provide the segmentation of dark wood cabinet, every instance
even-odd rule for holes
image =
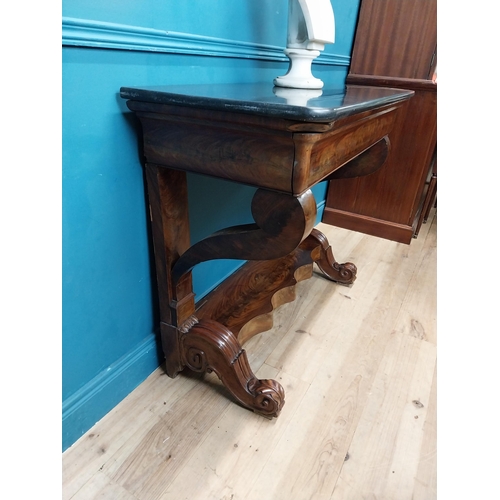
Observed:
[[[400,109],[393,131],[389,135],[391,148],[385,165],[375,173],[361,178],[330,180],[322,222],[409,244],[412,238],[417,236],[421,224],[425,219],[427,208],[435,200],[437,185],[437,84],[433,79],[437,65],[436,0],[362,0],[347,84],[387,87],[414,90],[416,95]]]

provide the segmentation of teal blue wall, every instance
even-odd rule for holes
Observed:
[[[163,361],[157,333],[158,320],[153,264],[141,160],[139,156],[137,123],[119,96],[119,87],[191,83],[226,83],[270,80],[285,73],[288,65],[282,51],[286,40],[287,0],[137,0],[123,0],[117,3],[92,0],[63,0],[62,96],[63,120],[63,361],[63,449],[67,448],[148,376]],[[224,226],[252,222],[249,206],[254,190],[248,187],[190,174],[188,178],[190,194],[191,238],[194,242]],[[343,85],[348,69],[359,0],[332,0],[336,18],[336,43],[327,47],[314,66],[314,73],[328,84]],[[216,261],[196,267],[193,274],[195,292],[199,299],[242,263],[233,261]],[[320,219],[326,193],[326,182],[315,187]]]

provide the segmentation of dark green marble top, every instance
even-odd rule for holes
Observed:
[[[312,122],[327,122],[356,113],[391,104],[410,98],[414,93],[413,91],[389,88],[348,85],[342,88],[332,88],[326,87],[321,90],[288,89],[276,87],[271,83],[257,83],[253,84],[226,84],[158,86],[152,87],[121,87],[119,96],[128,100],[235,112]]]

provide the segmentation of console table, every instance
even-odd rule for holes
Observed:
[[[123,87],[120,93],[142,124],[146,176],[159,292],[162,347],[165,355],[167,375],[174,377],[185,367],[198,372],[215,371],[225,386],[242,405],[269,418],[278,416],[284,403],[284,390],[276,380],[259,380],[253,373],[242,345],[254,335],[270,328],[268,317],[277,306],[293,299],[293,293],[287,293],[300,280],[311,277],[314,262],[329,279],[345,285],[353,284],[357,269],[353,263],[338,263],[325,236],[314,228],[317,210],[311,187],[322,180],[362,176],[374,172],[384,164],[391,147],[387,136],[393,125],[397,109],[413,95],[412,91],[355,86],[317,91],[277,88],[268,83],[241,85],[194,85],[139,88]],[[222,229],[191,246],[189,235],[186,172],[199,173],[257,187],[251,207],[255,223]],[[213,259],[238,259],[249,261],[197,304],[192,289],[191,270],[196,264]]]

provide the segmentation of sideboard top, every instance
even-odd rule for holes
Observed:
[[[253,84],[239,84],[171,85],[148,87],[121,87],[120,96],[125,99],[134,101],[227,111],[312,122],[328,122],[346,116],[406,100],[413,95],[413,91],[389,88],[348,85],[342,88],[326,87],[320,90],[289,89],[276,87],[269,83],[257,83]]]

